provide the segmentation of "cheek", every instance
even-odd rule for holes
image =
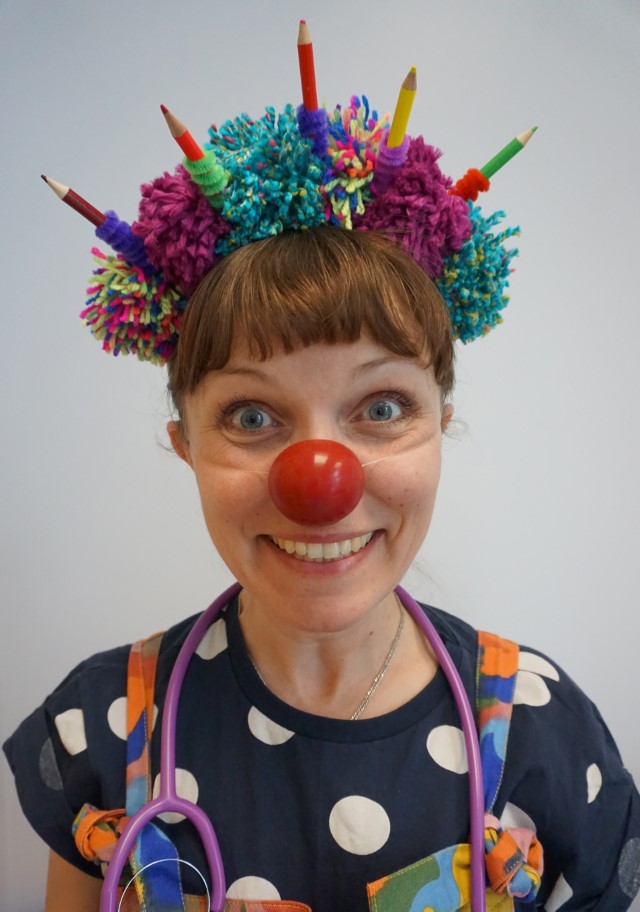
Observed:
[[[366,489],[380,501],[395,509],[410,512],[427,512],[427,519],[431,514],[440,478],[440,450],[434,448],[427,453],[422,448],[419,452],[385,460],[367,469]]]
[[[210,535],[219,551],[223,542],[234,538],[241,533],[249,533],[264,512],[270,501],[266,477],[260,473],[215,466],[200,472],[196,466],[195,472],[205,520]]]

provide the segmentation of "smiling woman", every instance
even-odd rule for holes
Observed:
[[[534,900],[548,911],[626,910],[640,884],[640,797],[596,708],[568,676],[548,658],[412,599],[399,585],[429,531],[440,478],[442,440],[452,416],[454,339],[473,340],[500,323],[513,250],[504,246],[517,229],[497,229],[501,213],[486,216],[438,167],[439,151],[371,110],[366,97],[330,111],[302,106],[213,126],[202,150],[175,117],[167,119],[187,158],[177,170],[143,186],[138,219],[132,226],[92,208],[99,234],[120,256],[96,255],[98,264],[83,317],[106,350],[166,363],[177,418],[167,427],[175,451],[193,470],[210,539],[237,581],[201,613],[143,641],[93,656],[73,670],[5,744],[25,813],[52,851],[46,912],[135,912],[292,912],[390,912],[507,911]],[[405,125],[415,85],[410,78],[401,88],[400,121]],[[299,39],[306,78],[312,58],[305,23]],[[503,151],[503,161],[524,146],[518,138]]]
[[[52,849],[47,912],[97,909],[96,864],[111,857],[124,805],[131,816],[137,809],[131,775],[125,797],[125,768],[138,769],[140,743],[150,751],[143,773],[148,798],[157,769],[172,782],[164,748],[176,738],[176,794],[130,857],[141,908],[145,890],[187,893],[189,903],[204,903],[203,881],[212,885],[212,909],[218,909],[224,878],[182,817],[203,810],[214,823],[223,855],[227,909],[281,910],[291,898],[315,910],[372,908],[378,912],[408,911],[407,895],[438,912],[451,912],[472,898],[467,833],[481,822],[467,802],[478,767],[457,698],[442,675],[449,657],[464,693],[477,700],[483,770],[489,908],[503,895],[547,897],[547,908],[578,908],[600,895],[611,910],[628,906],[640,863],[640,806],[638,795],[596,710],[563,672],[545,658],[427,607],[411,613],[395,591],[429,530],[440,476],[442,438],[451,417],[452,345],[443,302],[423,272],[391,240],[327,227],[266,240],[236,252],[210,273],[193,296],[168,377],[180,416],[168,426],[174,449],[194,471],[211,540],[242,587],[219,614],[188,620],[142,644],[97,656],[71,674],[6,746],[28,814]],[[178,698],[167,683],[179,667],[183,680],[176,734],[171,733]],[[153,701],[164,713],[162,739],[151,737]],[[608,852],[595,863],[592,847],[605,833]],[[160,802],[170,786],[155,779],[154,794]],[[180,858],[173,876],[159,859]],[[145,701],[136,703],[136,681],[144,683]],[[425,827],[424,801],[438,826]],[[118,720],[127,693],[127,722]],[[125,899],[136,908],[130,884]],[[428,622],[438,639],[422,632]]]

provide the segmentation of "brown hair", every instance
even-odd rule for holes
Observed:
[[[169,363],[169,392],[178,411],[182,411],[184,396],[194,391],[207,372],[224,367],[238,342],[260,361],[279,349],[287,352],[316,343],[345,343],[357,341],[365,330],[377,342],[400,356],[428,359],[445,399],[451,392],[454,380],[454,349],[449,317],[444,301],[427,275],[399,246],[382,235],[323,226],[274,236],[246,245],[226,257],[203,278],[188,304],[178,346]]]

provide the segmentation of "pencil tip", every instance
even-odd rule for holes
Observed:
[[[46,182],[48,182],[47,179],[46,175],[42,174],[41,175],[41,179]]]
[[[163,104],[161,104],[160,107],[163,114],[165,114],[168,112],[168,108]]]

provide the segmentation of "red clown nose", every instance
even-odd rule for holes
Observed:
[[[351,513],[362,497],[364,486],[364,471],[355,454],[345,446],[333,440],[305,440],[288,447],[276,458],[269,473],[268,482],[269,492],[278,510],[289,519],[301,525],[322,525],[335,523]]]

